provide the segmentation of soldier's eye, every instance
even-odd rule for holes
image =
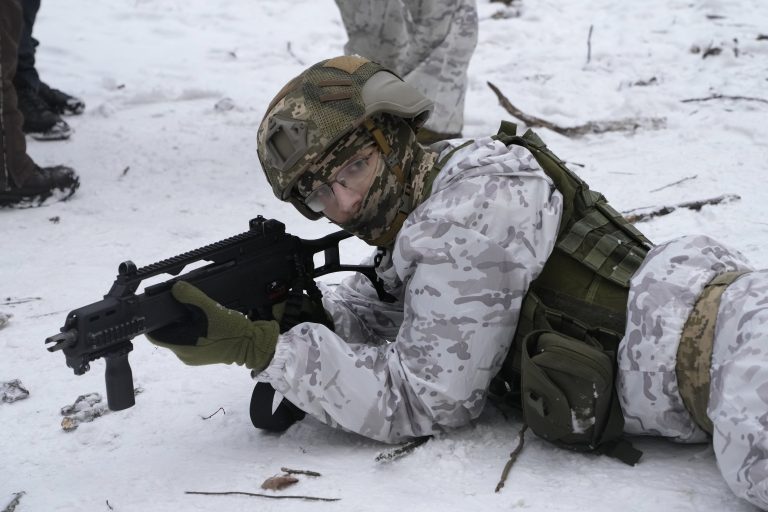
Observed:
[[[347,175],[359,173],[365,170],[368,162],[368,158],[359,158],[346,167]]]
[[[313,191],[312,196],[315,200],[323,201],[329,198],[332,194],[331,190],[328,186],[324,185]]]

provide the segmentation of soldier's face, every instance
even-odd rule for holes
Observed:
[[[305,198],[305,203],[314,211],[320,212],[331,221],[338,224],[344,224],[355,218],[359,211],[377,172],[381,156],[377,148],[372,145],[359,151],[345,162],[335,174],[330,178],[328,182],[314,190]]]

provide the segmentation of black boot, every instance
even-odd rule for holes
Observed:
[[[61,115],[80,115],[85,109],[85,104],[82,99],[72,96],[57,89],[50,87],[45,83],[41,81],[38,93],[42,100],[46,102],[52,112]]]
[[[258,382],[253,391],[250,407],[250,415],[253,425],[257,428],[273,432],[280,432],[284,431],[296,422],[301,420],[305,417],[306,413],[284,398],[275,409],[274,404],[276,390],[270,384],[262,382]]]
[[[22,129],[28,135],[38,140],[61,140],[69,138],[71,134],[71,129],[67,123],[56,113],[52,111],[48,104],[40,96],[37,91],[31,88],[24,88],[17,90],[18,98],[18,107],[24,118]]]
[[[79,178],[73,169],[65,166],[56,166],[43,168],[37,167],[21,186],[13,186],[7,191],[0,190],[0,207],[26,208],[42,206],[58,201],[65,201],[73,195],[79,186]]]

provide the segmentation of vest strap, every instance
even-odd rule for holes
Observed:
[[[394,240],[401,228],[407,216],[408,215],[401,210],[397,214],[396,218],[385,232],[379,237],[369,242],[370,245],[381,247],[388,247]]]
[[[676,371],[679,393],[686,408],[697,425],[711,435],[713,431],[713,424],[707,415],[711,378],[710,373],[717,316],[721,297],[726,288],[747,271],[733,271],[719,274],[705,286],[686,321],[683,330],[677,353]]]
[[[474,142],[474,140],[469,140],[454,148],[447,153],[445,157],[436,163],[429,172],[425,179],[424,190],[427,191],[427,195],[431,195],[431,189],[437,176],[442,170],[446,164],[455,153]]]

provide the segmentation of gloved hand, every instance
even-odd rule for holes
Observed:
[[[292,318],[286,319],[284,317],[289,302],[296,301],[297,298],[291,297],[286,301],[275,304],[272,308],[272,313],[273,317],[279,324],[282,332],[289,330],[300,323],[307,322],[320,323],[334,331],[334,325],[331,317],[324,308],[320,300],[314,300],[305,294],[301,296],[301,300],[300,307],[294,307],[298,310],[292,314]]]
[[[190,311],[190,317],[187,321],[169,326],[147,333],[147,338],[156,345],[170,349],[184,363],[190,365],[202,365],[219,363],[244,365],[248,368],[259,372],[266,368],[274,355],[279,332],[279,324],[274,321],[252,321],[239,312],[225,308],[210,298],[193,285],[179,280],[171,289],[172,296]]]

